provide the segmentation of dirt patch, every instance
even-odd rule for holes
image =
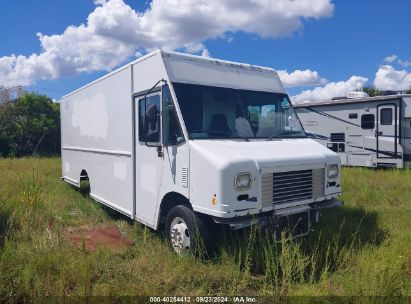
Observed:
[[[134,245],[134,242],[129,238],[125,236],[120,232],[119,228],[115,225],[111,225],[105,227],[89,229],[84,228],[75,230],[71,229],[66,231],[66,235],[68,239],[72,241],[74,245],[78,247],[82,247],[84,242],[86,250],[92,252],[99,248],[103,247],[115,250],[122,249]]]

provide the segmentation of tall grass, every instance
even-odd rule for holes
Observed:
[[[128,295],[232,295],[237,294],[286,296],[333,295],[398,296],[411,295],[411,224],[409,220],[411,213],[411,172],[406,170],[374,170],[347,168],[343,170],[343,208],[325,211],[310,235],[296,240],[289,240],[284,233],[280,242],[274,242],[272,235],[254,226],[247,230],[232,232],[225,229],[215,229],[212,234],[215,250],[210,256],[200,255],[196,258],[190,256],[180,257],[173,253],[162,234],[130,221],[93,201],[87,196],[59,180],[60,168],[60,159],[29,158],[25,159],[0,159],[0,301],[11,299],[21,301],[36,296],[82,295],[89,298],[94,295],[114,297]],[[92,253],[71,244],[64,236],[64,231],[70,228],[96,227],[115,223],[124,234],[135,240],[135,246],[117,251],[102,248]]]

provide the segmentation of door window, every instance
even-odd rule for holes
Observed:
[[[393,112],[391,108],[384,108],[386,109],[381,109],[380,114],[381,117],[380,120],[381,125],[392,125],[393,116]]]
[[[164,145],[176,145],[184,141],[184,137],[178,118],[175,107],[173,103],[171,95],[168,86],[164,86],[162,93],[163,99],[162,97],[163,107],[163,118],[162,122],[163,128],[163,141]]]
[[[362,129],[374,129],[375,125],[375,118],[374,114],[365,114],[361,116],[361,125]]]
[[[160,95],[156,94],[156,95],[149,96],[145,99],[143,98],[139,100],[139,141],[141,142],[160,143]]]

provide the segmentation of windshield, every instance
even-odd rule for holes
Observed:
[[[286,94],[243,90],[188,84],[177,83],[173,83],[179,105],[190,139],[240,138],[248,139],[255,138],[265,138],[269,139],[278,138],[297,138],[306,137],[305,133]]]

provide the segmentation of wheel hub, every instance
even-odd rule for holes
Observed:
[[[181,218],[177,217],[175,218],[174,218],[170,226],[170,237],[171,243],[175,251],[179,254],[181,254],[190,250],[190,236],[188,228],[186,224]]]

